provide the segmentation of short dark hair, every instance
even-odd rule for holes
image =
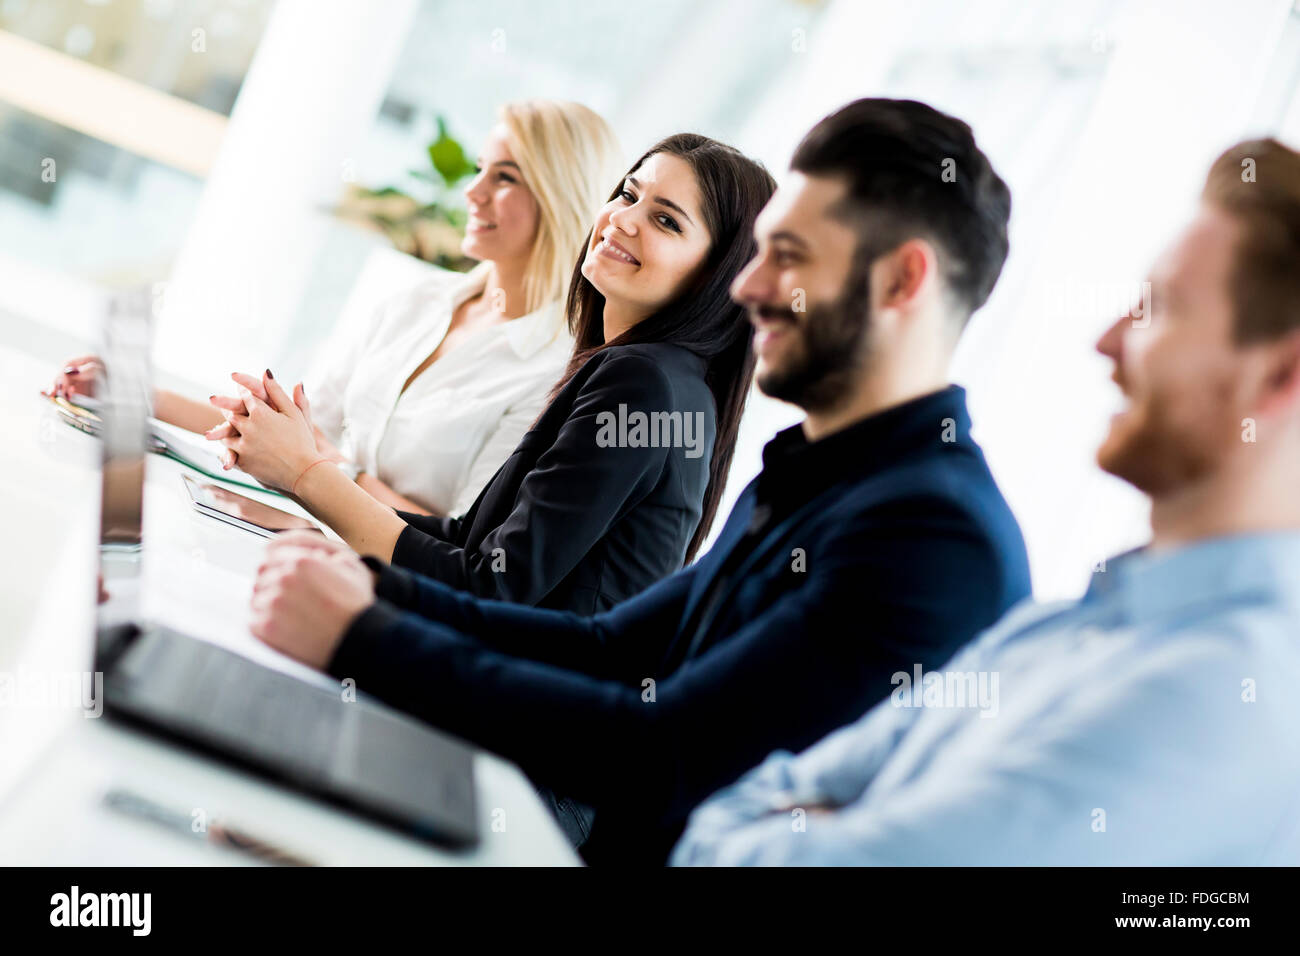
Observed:
[[[1234,340],[1242,345],[1274,340],[1300,328],[1300,153],[1271,138],[1242,142],[1228,149],[1212,165],[1201,198],[1233,216],[1242,225],[1241,237],[1235,251],[1230,290],[1234,309]]]
[[[842,178],[848,186],[848,199],[842,216],[859,230],[858,247],[871,252],[870,260],[913,238],[925,238],[937,248],[942,277],[967,318],[985,303],[998,279],[1008,253],[1007,227],[1011,208],[1010,190],[978,147],[968,124],[916,101],[864,97],[825,117],[806,135],[795,151],[790,168],[808,175]]]

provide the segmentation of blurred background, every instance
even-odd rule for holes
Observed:
[[[1141,498],[1094,467],[1092,454],[1118,397],[1091,342],[1135,300],[1150,260],[1190,213],[1209,163],[1223,148],[1248,135],[1270,134],[1300,144],[1300,5],[1291,0],[1077,0],[1068,4],[1001,0],[655,0],[547,0],[0,0],[0,345],[58,363],[90,345],[104,291],[127,283],[152,285],[159,305],[155,355],[160,383],[201,396],[225,388],[229,371],[273,368],[285,382],[303,376],[333,328],[373,309],[411,254],[456,269],[462,179],[501,102],[533,96],[577,99],[603,114],[617,130],[629,161],[663,134],[690,129],[722,139],[763,160],[779,179],[798,138],[826,112],[859,95],[919,98],[967,120],[1014,193],[1011,258],[990,304],[975,317],[958,354],[954,378],[969,389],[977,436],[1026,534],[1039,597],[1077,595],[1102,558],[1143,541],[1147,531]],[[799,415],[787,406],[756,398],[746,416],[728,498],[757,472],[762,443]]]

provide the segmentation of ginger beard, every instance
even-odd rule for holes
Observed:
[[[1169,369],[1172,374],[1148,377],[1141,386],[1128,381],[1117,367],[1115,378],[1131,405],[1114,417],[1096,458],[1100,467],[1153,497],[1171,494],[1200,482],[1217,471],[1242,441],[1243,417],[1237,399],[1232,363],[1224,357],[1198,363],[1196,368]]]
[[[1130,406],[1112,419],[1110,430],[1097,453],[1098,465],[1156,499],[1173,497],[1207,485],[1243,457],[1257,454],[1244,431],[1255,414],[1263,369],[1257,351],[1238,337],[1238,309],[1232,294],[1242,226],[1230,213],[1205,205],[1154,265],[1143,308],[1148,321],[1141,325],[1128,316],[1118,319],[1097,343],[1097,350],[1113,361],[1113,377]]]

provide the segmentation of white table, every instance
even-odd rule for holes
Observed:
[[[53,376],[48,364],[0,346],[0,439],[6,452],[0,477],[0,513],[6,546],[0,571],[0,677],[9,677],[9,700],[0,697],[0,863],[82,865],[245,864],[250,858],[108,808],[102,798],[110,788],[125,789],[187,816],[196,811],[322,865],[571,865],[578,861],[560,830],[516,766],[486,753],[475,758],[483,841],[471,852],[447,852],[258,778],[103,719],[86,718],[72,706],[41,701],[37,693],[18,688],[88,671],[91,665],[98,521],[98,443],[59,421],[52,407],[36,394]],[[194,512],[179,476],[189,469],[167,458],[148,456],[144,525],[143,606],[154,619],[309,679],[326,680],[255,641],[247,629],[248,595],[266,540]],[[296,504],[267,494],[266,502],[300,514]]]

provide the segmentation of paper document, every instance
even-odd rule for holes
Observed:
[[[223,468],[221,455],[225,453],[225,445],[205,439],[201,436],[155,418],[149,418],[151,436],[163,446],[159,451],[213,478],[278,495],[282,493],[265,486],[252,476],[237,467],[227,470]]]

